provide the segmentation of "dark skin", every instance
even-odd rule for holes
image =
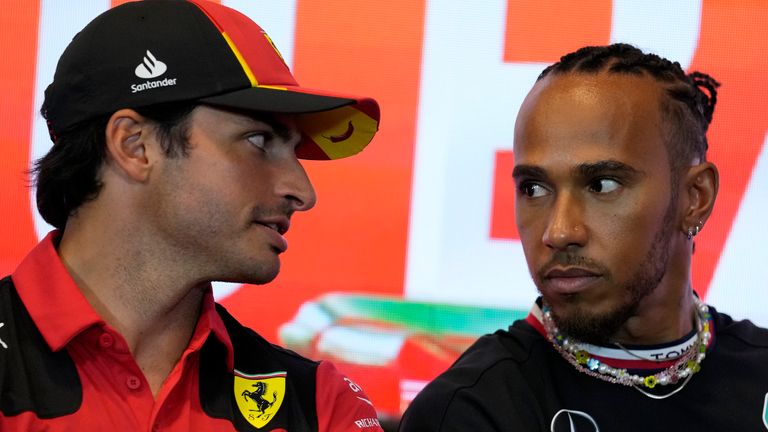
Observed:
[[[516,219],[528,266],[537,286],[561,328],[583,334],[571,335],[595,342],[616,341],[629,344],[650,344],[668,342],[683,336],[692,330],[694,305],[690,281],[692,242],[687,239],[687,228],[705,224],[712,210],[718,189],[718,171],[712,163],[693,160],[673,177],[665,135],[668,125],[662,120],[661,102],[665,95],[660,83],[649,77],[602,72],[595,74],[576,73],[548,76],[537,83],[526,98],[517,119],[514,146],[515,166],[513,174],[517,186]]]

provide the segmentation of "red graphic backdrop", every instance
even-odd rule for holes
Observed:
[[[0,239],[3,239],[0,251],[0,273],[9,274],[28,251],[37,241],[30,212],[28,181],[25,173],[29,166],[29,150],[31,131],[31,114],[33,110],[35,69],[38,28],[39,6],[37,2],[28,2],[11,2],[3,7],[8,8],[0,16],[0,45],[5,60],[0,61],[0,93],[3,97],[0,101],[0,145],[2,149],[2,169],[0,169],[0,210],[4,215],[4,220],[0,227]]]

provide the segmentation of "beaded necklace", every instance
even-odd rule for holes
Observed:
[[[663,399],[676,393],[683,388],[694,374],[700,371],[702,362],[706,356],[706,350],[711,337],[710,326],[711,315],[707,306],[694,296],[695,308],[695,323],[697,331],[696,341],[673,365],[655,374],[644,376],[629,373],[626,369],[612,367],[591,356],[583,347],[583,343],[562,334],[555,324],[550,307],[545,304],[542,308],[543,316],[542,323],[546,331],[548,338],[558,352],[579,371],[596,378],[609,382],[633,387],[645,395],[655,399]],[[659,396],[647,392],[643,388],[652,389],[658,385],[677,384],[683,378],[683,384],[675,390],[665,395]]]

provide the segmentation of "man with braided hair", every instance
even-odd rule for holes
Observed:
[[[529,270],[540,294],[527,318],[476,341],[451,368],[426,387],[413,402],[402,421],[401,431],[676,431],[680,430],[755,431],[768,427],[766,409],[768,386],[768,332],[747,321],[736,321],[701,302],[690,283],[694,238],[707,223],[718,193],[718,169],[706,159],[706,133],[715,107],[718,82],[704,73],[685,74],[680,65],[625,44],[581,48],[544,70],[521,106],[515,127],[513,176],[516,186],[516,221]]]

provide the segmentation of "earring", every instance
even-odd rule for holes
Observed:
[[[693,238],[694,237],[699,234],[699,233],[703,227],[703,222],[699,221],[696,225],[687,229],[687,238],[690,242]]]

